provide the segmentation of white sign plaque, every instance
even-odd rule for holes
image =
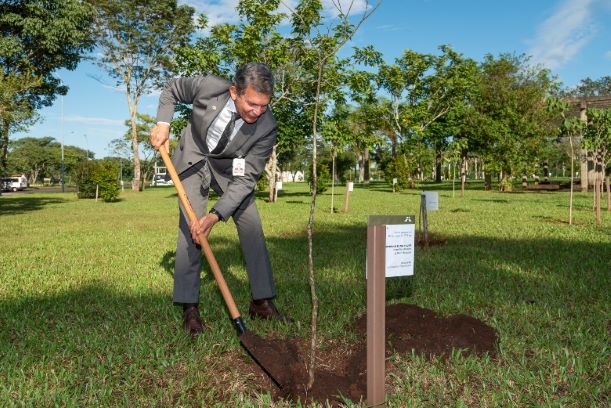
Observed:
[[[412,276],[414,272],[415,225],[415,216],[411,215],[369,215],[368,226],[379,225],[384,227],[385,249],[384,251],[385,277]]]
[[[415,224],[399,224],[395,225],[386,225],[385,277],[410,276],[414,275],[414,248]]]
[[[353,182],[349,182],[347,183],[348,187],[348,191],[351,192],[352,192],[354,187],[354,183]]]
[[[439,207],[439,205],[438,192],[427,191],[422,193],[426,201],[426,209],[429,211],[437,211]]]

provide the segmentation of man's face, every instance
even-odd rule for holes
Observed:
[[[241,118],[247,123],[251,124],[256,122],[261,115],[265,112],[270,101],[270,96],[256,91],[252,87],[247,86],[243,94],[239,94],[236,87],[232,85],[229,90],[232,99]]]

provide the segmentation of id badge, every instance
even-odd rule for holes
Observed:
[[[233,160],[233,164],[232,169],[233,167],[232,175],[235,176],[244,176],[245,174],[245,159],[241,158],[234,158]]]

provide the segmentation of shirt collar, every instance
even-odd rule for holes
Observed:
[[[236,108],[235,103],[231,97],[228,100],[226,105],[229,111],[233,113],[237,113],[237,109]]]

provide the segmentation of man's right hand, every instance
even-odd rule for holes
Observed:
[[[169,152],[169,140],[170,128],[169,124],[161,123],[157,123],[151,130],[150,138],[150,142],[154,149],[157,150],[163,145],[165,145],[167,151]]]

